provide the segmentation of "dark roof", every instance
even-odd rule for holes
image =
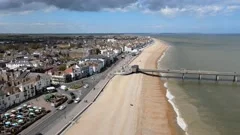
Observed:
[[[17,79],[22,79],[26,77],[30,72],[23,72],[23,73],[19,75]]]

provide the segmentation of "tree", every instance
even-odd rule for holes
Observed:
[[[63,65],[60,65],[58,69],[61,71],[67,70],[66,69],[66,64],[61,64]]]

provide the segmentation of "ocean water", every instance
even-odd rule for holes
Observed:
[[[167,96],[177,115],[176,121],[180,128],[185,131],[185,134],[192,135],[240,135],[240,82],[234,84],[232,81],[226,82],[205,81],[191,80],[163,79],[166,81],[165,86],[167,89]],[[180,69],[206,70],[213,71],[240,72],[240,35],[213,35],[183,34],[185,35],[177,34],[167,34],[163,35],[156,35],[155,37],[167,42],[170,44],[170,48],[166,51],[164,56],[159,63],[160,64],[159,68]]]

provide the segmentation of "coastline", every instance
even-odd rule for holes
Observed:
[[[166,82],[162,81],[159,77],[156,77],[144,75],[143,80],[144,78],[143,84],[142,82],[143,87],[142,92],[143,92],[142,97],[141,96],[143,102],[141,104],[144,106],[140,108],[142,108],[144,113],[140,114],[143,115],[138,117],[142,119],[139,125],[144,125],[139,127],[137,135],[142,134],[151,134],[149,135],[156,134],[168,134],[175,135],[177,134],[176,127],[176,115],[171,105],[168,101],[167,96],[166,98],[167,90],[164,84]],[[159,42],[156,44],[163,46],[163,48],[154,48],[157,50],[152,51],[152,53],[151,57],[147,61],[144,66],[144,68],[151,69],[157,69],[158,67],[158,62],[164,57],[165,53],[169,47],[167,43],[162,41],[158,39],[155,39],[155,42]],[[166,129],[163,132],[161,128],[159,128],[160,126],[164,128]],[[150,123],[151,124],[146,124],[146,123]],[[164,118],[165,115],[165,120]]]
[[[65,134],[73,135],[78,134],[81,132],[88,135],[94,135],[99,134],[111,135],[113,134],[120,135],[124,134],[129,135],[142,135],[140,134],[149,135],[176,135],[175,119],[175,115],[173,110],[166,96],[166,89],[164,86],[164,82],[158,77],[154,77],[141,74],[135,74],[128,76],[115,76],[109,83],[104,90],[103,94],[97,99],[94,103],[82,116]],[[168,47],[165,43],[157,39],[154,39],[154,44],[145,48],[144,50],[130,65],[138,64],[142,68],[157,68],[159,58],[161,57]]]

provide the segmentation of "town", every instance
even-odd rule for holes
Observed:
[[[92,90],[96,90],[101,80],[111,77],[117,69],[121,69],[122,68],[137,55],[140,53],[143,48],[154,41],[149,37],[126,35],[0,35],[0,115],[1,134],[17,134],[22,132],[22,134],[28,134],[39,126],[32,126],[36,123],[40,124],[45,122],[43,118],[48,116],[49,120],[62,116],[75,107],[72,103],[87,102],[89,100],[81,100]],[[37,130],[33,131],[37,133]]]

